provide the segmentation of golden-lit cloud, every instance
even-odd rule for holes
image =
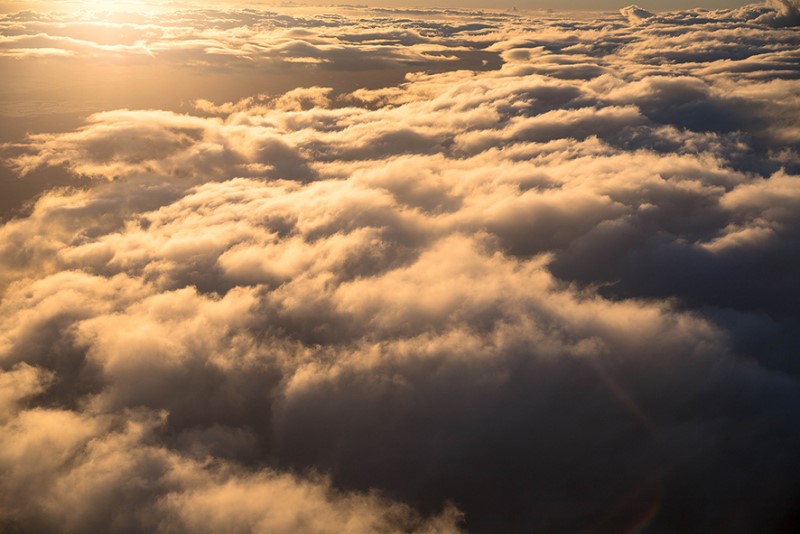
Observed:
[[[177,88],[143,104],[117,93],[100,100],[104,80],[88,80],[80,124],[7,135],[1,149],[10,184],[31,184],[0,225],[0,530],[42,532],[621,532],[647,523],[654,532],[732,530],[778,532],[796,523],[800,402],[797,269],[800,256],[800,87],[796,3],[781,2],[733,9],[652,13],[636,6],[593,17],[450,10],[337,8],[327,12],[226,8],[109,15],[24,12],[0,18],[0,60],[28,68],[112,71]],[[254,81],[280,71],[307,81],[280,91],[265,90]],[[20,97],[14,120],[39,120],[40,111]],[[216,92],[221,79],[244,94]],[[187,89],[185,79],[207,82]]]

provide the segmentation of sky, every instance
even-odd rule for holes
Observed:
[[[467,8],[496,8],[539,9],[576,10],[616,10],[628,4],[606,0],[572,0],[568,2],[549,0],[499,0],[495,2],[484,0],[408,0],[404,1],[390,0],[368,0],[363,2],[350,2],[356,4],[387,7],[408,6]],[[701,1],[679,0],[655,1],[641,0],[637,5],[654,10],[668,10],[698,8],[698,7],[712,9],[740,7],[749,3],[745,0],[709,0]],[[323,2],[297,2],[312,5],[317,3],[324,4]],[[348,2],[329,2],[333,4],[344,4]]]
[[[712,10],[618,5],[603,13],[346,6],[162,6],[8,10],[0,18],[0,531],[12,533],[511,533],[797,532],[800,527],[800,312],[800,3],[778,0]]]
[[[567,2],[552,0],[498,0],[494,1],[480,0],[370,0],[353,2],[341,1],[322,2],[309,0],[296,0],[292,2],[268,1],[260,1],[256,0],[248,2],[217,0],[211,0],[200,2],[182,2],[139,0],[129,0],[121,2],[92,2],[90,6],[113,9],[132,9],[145,4],[189,7],[200,5],[213,5],[273,7],[273,6],[300,5],[312,6],[319,9],[334,5],[363,5],[377,7],[427,7],[503,9],[512,8],[523,10],[554,9],[561,10],[616,10],[628,4],[606,0],[574,0]],[[706,0],[702,1],[682,0],[641,0],[637,5],[656,11],[697,8],[715,9],[740,7],[749,3],[745,0]],[[26,9],[42,10],[59,9],[84,9],[88,3],[77,0],[44,1],[6,0],[0,2],[0,10],[11,12]]]

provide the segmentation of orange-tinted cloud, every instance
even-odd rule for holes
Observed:
[[[350,74],[400,64],[420,69],[400,82],[353,90],[317,85],[223,101],[203,97],[184,109],[99,109],[76,128],[28,135],[1,148],[10,166],[24,179],[46,170],[75,176],[77,188],[50,188],[0,228],[0,528],[49,531],[168,532],[477,532],[626,530],[649,520],[657,531],[713,530],[774,531],[791,524],[799,469],[798,310],[799,212],[797,32],[781,28],[793,11],[752,6],[743,9],[646,14],[635,7],[587,21],[555,14],[537,20],[495,13],[386,11],[302,17],[248,10],[190,11],[112,23],[23,13],[0,21],[5,53],[32,62],[19,47],[64,50],[74,62],[121,58],[227,73],[277,62]],[[494,59],[482,69],[462,69],[466,53]]]

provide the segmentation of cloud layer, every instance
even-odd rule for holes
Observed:
[[[270,13],[253,10],[189,11],[125,21],[26,12],[0,19],[2,54],[33,63],[55,55],[69,62],[152,61],[230,72],[278,63],[339,72],[409,66],[403,82],[355,90],[312,86],[225,102],[198,98],[190,110],[99,110],[73,131],[34,134],[3,146],[4,158],[22,180],[47,172],[75,178],[75,186],[49,188],[0,227],[0,528],[13,532],[667,532],[788,532],[798,525],[800,417],[800,317],[794,304],[800,299],[800,76],[795,3],[653,14],[633,6],[593,19],[455,11],[342,10],[331,16]]]

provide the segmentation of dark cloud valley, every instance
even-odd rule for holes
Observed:
[[[652,12],[633,5],[614,13],[578,14],[339,7],[320,12],[293,7],[270,10],[236,8],[111,14],[25,11],[0,17],[0,68],[8,75],[0,115],[10,118],[3,129],[0,222],[0,531],[144,533],[793,532],[800,526],[800,312],[800,34],[797,1],[784,0],[732,9]],[[26,93],[46,70],[73,76]]]

